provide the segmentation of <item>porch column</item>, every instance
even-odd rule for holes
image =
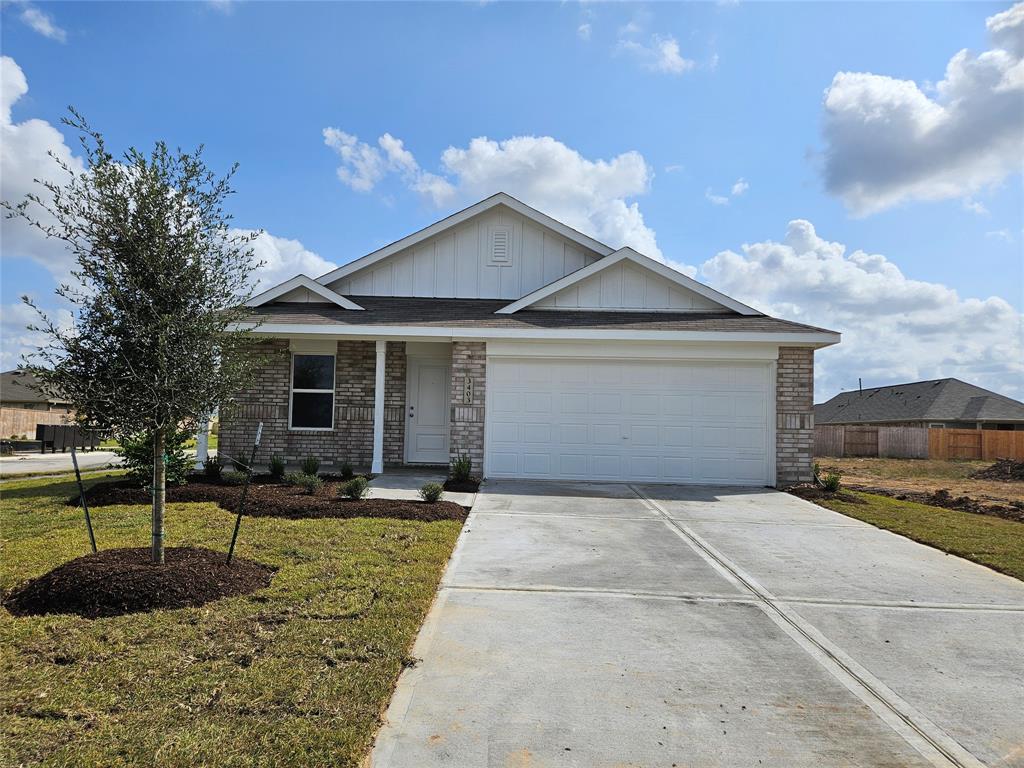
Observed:
[[[373,447],[371,473],[378,474],[383,473],[384,404],[385,400],[385,369],[387,340],[376,340],[376,347],[373,432]]]

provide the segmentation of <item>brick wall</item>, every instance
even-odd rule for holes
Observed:
[[[451,393],[450,455],[453,460],[464,452],[472,459],[474,476],[482,476],[484,449],[484,427],[486,376],[486,343],[455,341],[452,346]],[[472,396],[469,403],[465,401],[466,387],[470,380],[472,388]]]
[[[291,358],[287,339],[278,339],[260,345],[260,354],[268,355],[253,386],[238,394],[236,402],[220,410],[219,452],[226,457],[238,457],[247,461],[259,420],[264,422],[263,436],[256,460],[258,472],[264,470],[271,455],[281,455],[289,465],[296,465],[309,455],[319,458],[325,471],[336,471],[344,461],[349,461],[357,468],[369,469],[372,457],[375,363],[375,343],[371,341],[339,341],[337,347],[335,382],[335,422],[333,431],[288,430]],[[388,343],[385,378],[385,463],[394,465],[402,462],[404,451],[405,359],[404,342]]]
[[[813,348],[780,347],[777,364],[776,397],[776,484],[781,487],[812,480],[812,459],[814,439],[813,400]]]

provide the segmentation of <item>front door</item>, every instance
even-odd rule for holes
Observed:
[[[450,365],[446,360],[410,357],[407,361],[406,458],[407,463],[449,464]]]

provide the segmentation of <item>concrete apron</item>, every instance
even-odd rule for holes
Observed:
[[[1024,765],[1024,716],[1019,705],[1024,664],[1018,639],[1024,634],[1024,584],[784,494],[769,491],[648,486],[489,483],[479,496],[413,652],[422,662],[402,676],[371,760],[377,766],[634,766],[755,765],[806,766]]]

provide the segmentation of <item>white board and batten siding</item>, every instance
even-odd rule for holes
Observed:
[[[543,299],[532,305],[533,309],[568,310],[677,311],[722,311],[722,306],[647,269],[627,261],[623,261]]]
[[[328,285],[333,290],[345,296],[386,296],[440,298],[516,299],[596,261],[601,256],[506,208],[498,207],[474,217],[455,229],[441,233]]]

